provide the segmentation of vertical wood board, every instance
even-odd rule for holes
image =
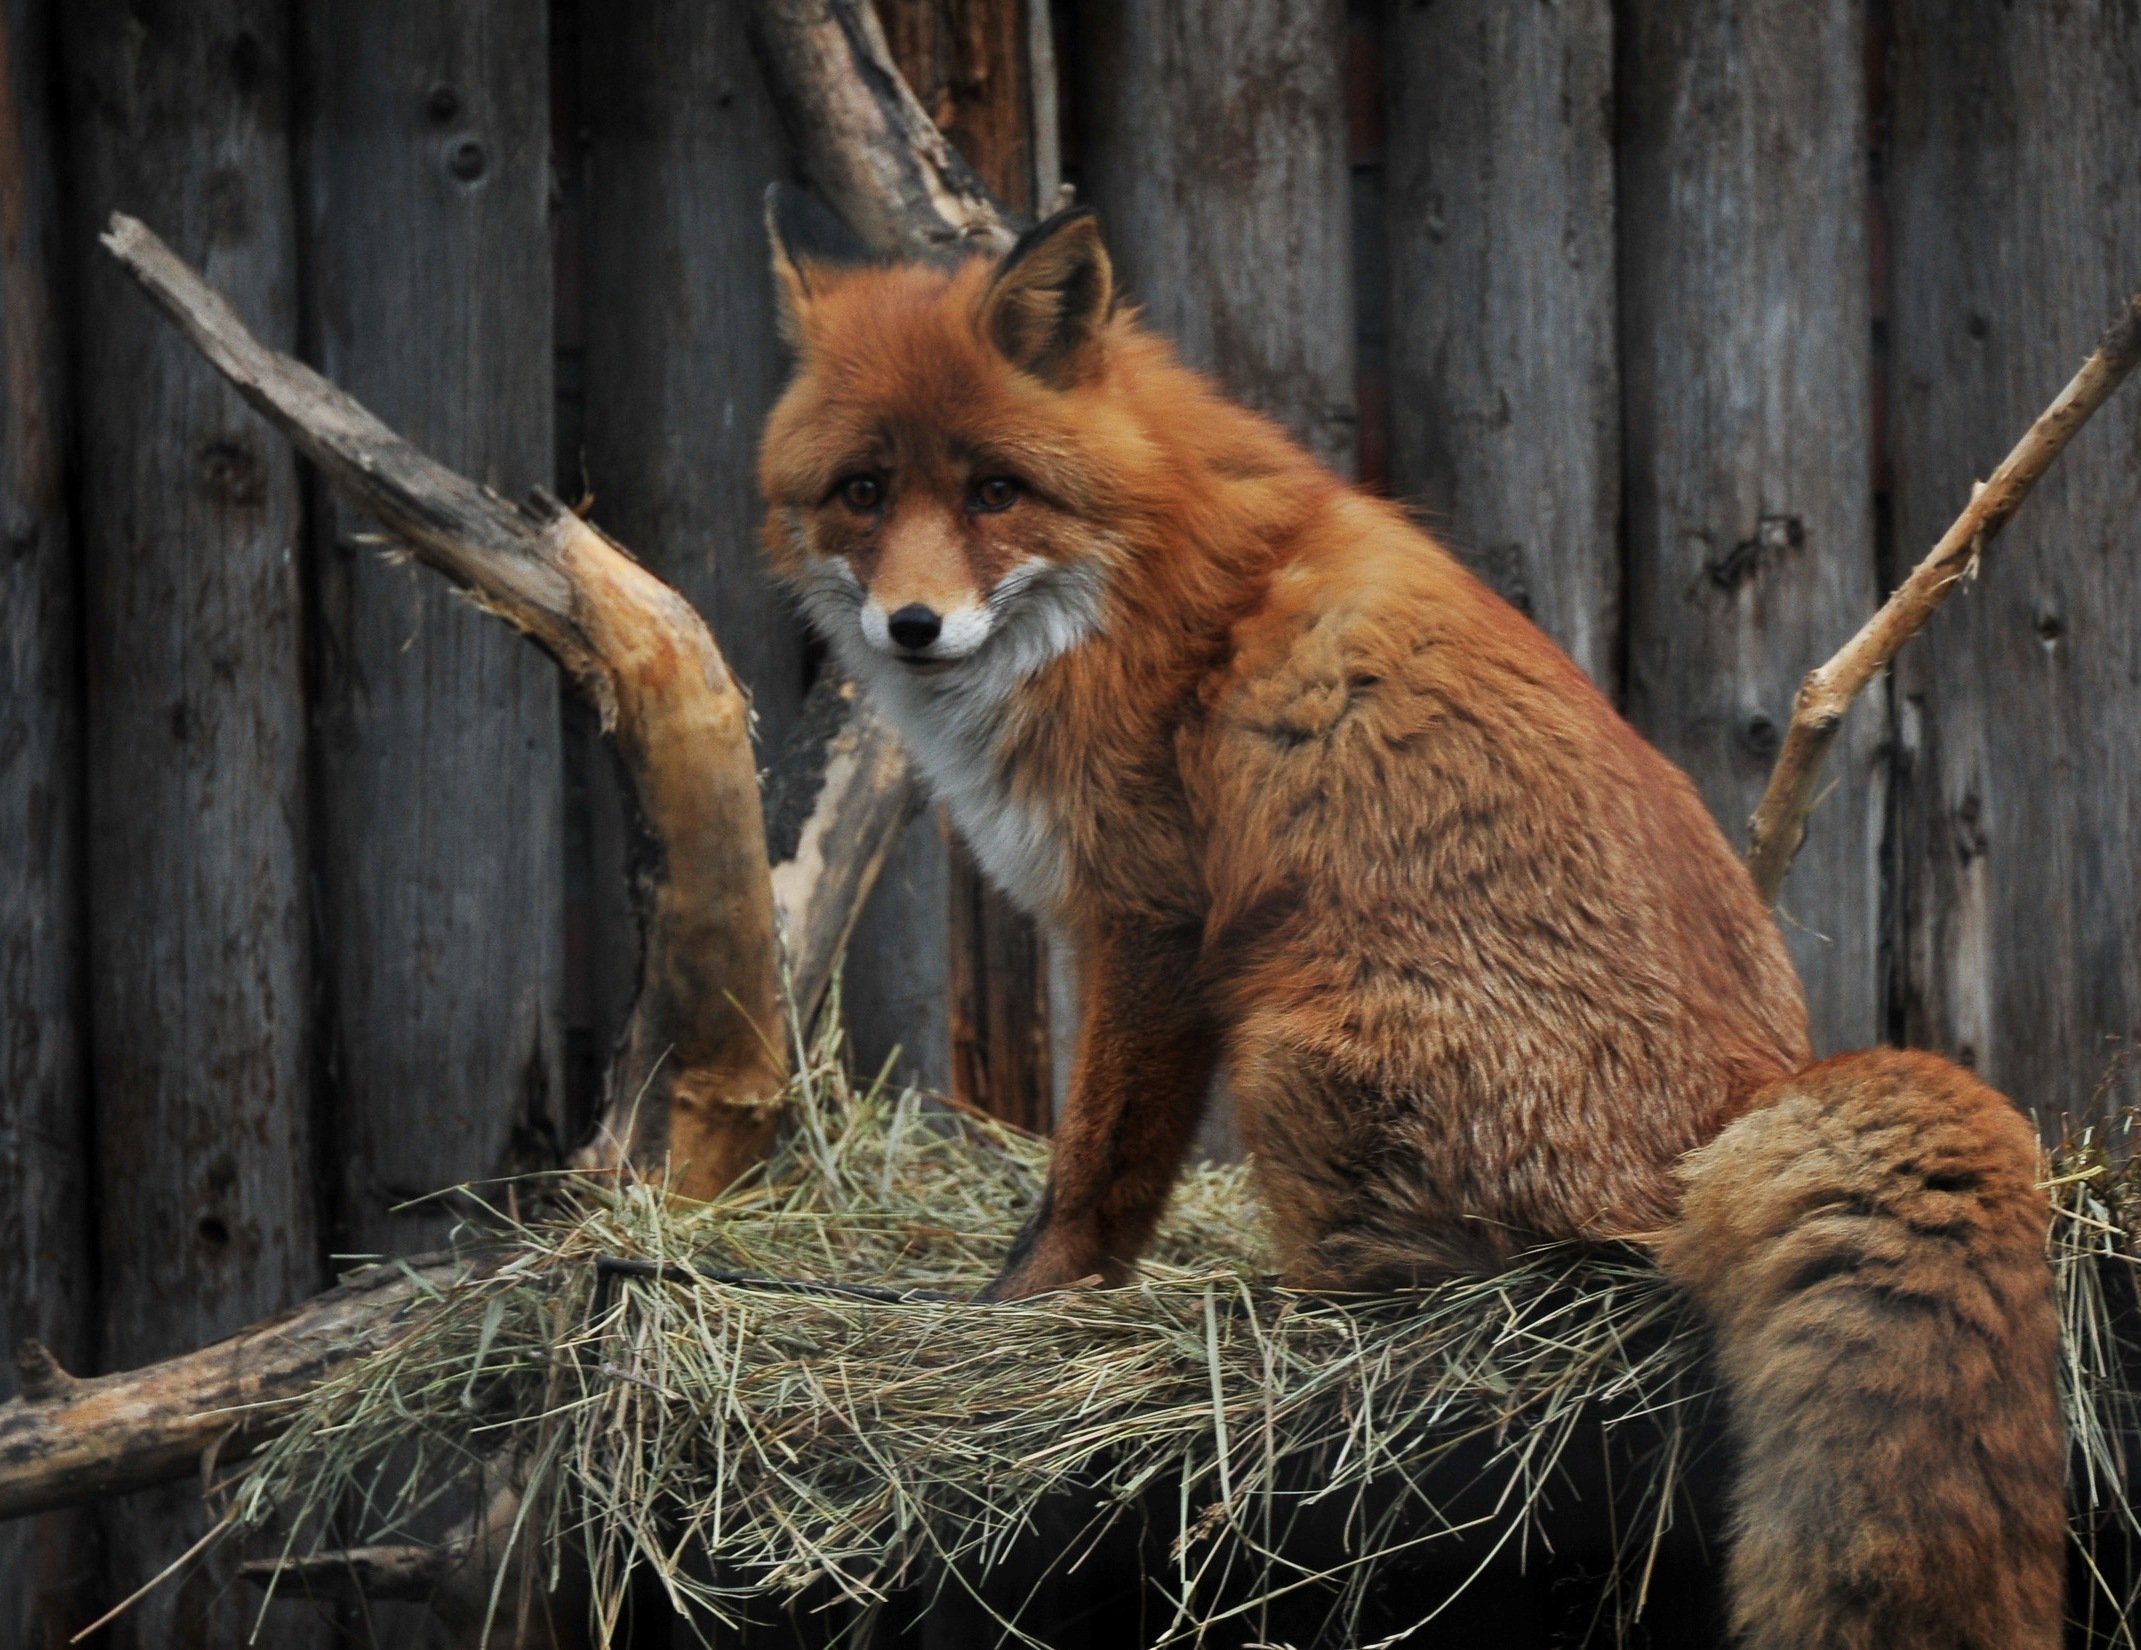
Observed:
[[[1899,660],[1901,938],[1905,1035],[1964,1060],[2041,1115],[2087,1108],[2100,1089],[2111,1103],[2141,1101],[2141,1076],[2128,1057],[2141,1030],[2141,492],[2141,390],[2129,383],[2076,438],[1989,552],[1979,578],[1957,594]],[[2057,8],[1952,7],[1898,0],[1893,9],[1889,198],[1892,281],[1891,437],[1896,555],[1920,557],[2084,357],[2128,293],[2141,288],[2141,14],[2105,0]]]
[[[68,497],[69,400],[65,376],[56,134],[52,101],[52,9],[46,0],[10,0],[0,14],[0,371],[6,403],[0,417],[0,843],[10,844],[0,885],[0,1346],[37,1336],[71,1369],[84,1368],[91,1353],[92,1271],[83,1007],[81,720],[76,569]],[[56,1650],[92,1615],[95,1512],[73,1509],[0,1525],[0,1642],[30,1650]]]
[[[113,207],[139,212],[228,297],[253,329],[279,348],[293,344],[296,292],[288,117],[291,78],[286,8],[263,0],[207,0],[151,11],[116,0],[69,0],[63,32],[81,306],[76,330],[83,486],[79,516],[86,643],[91,1042],[101,1278],[101,1362],[127,1368],[206,1343],[315,1289],[321,1277],[312,1187],[298,486],[289,452],[93,245]],[[108,1644],[186,1650],[241,1641],[252,1628],[252,1603],[219,1562],[158,1590],[108,1630]],[[109,1603],[149,1579],[189,1544],[203,1523],[198,1487],[180,1484],[105,1507]],[[311,1624],[276,1621],[261,1643],[315,1643]]]
[[[1277,419],[1343,474],[1352,474],[1356,450],[1355,328],[1343,77],[1346,16],[1339,0],[1086,0],[1074,10],[1079,69],[1081,195],[1096,208],[1122,283],[1151,326],[1176,341],[1187,362],[1214,373],[1229,392]]]
[[[1687,770],[1735,846],[1772,767],[1799,678],[1851,635],[1877,602],[1872,506],[1871,367],[1862,9],[1856,0],[1689,3],[1633,7],[1624,14],[1617,73],[1619,271],[1627,549],[1627,705],[1632,721]],[[1782,902],[1781,925],[1806,984],[1816,1046],[1824,1051],[1861,1047],[1878,1040],[1885,762],[1882,695],[1872,693],[1853,712],[1829,759],[1835,785],[1818,811]]]
[[[1609,0],[1517,8],[1495,0],[1449,0],[1426,6],[1399,2],[1387,11],[1388,128],[1386,166],[1391,489],[1482,576],[1559,641],[1606,691],[1617,693],[1620,638],[1620,457],[1612,134],[1613,23]]]
[[[317,489],[313,524],[320,922],[339,1248],[405,1254],[436,1244],[451,1218],[445,1207],[399,1204],[501,1170],[513,1153],[556,1161],[564,920],[558,673],[534,648],[384,543],[372,518]],[[509,497],[547,480],[553,455],[546,14],[542,0],[313,0],[298,10],[304,68],[299,180],[305,343],[319,368],[422,449]]]
[[[593,495],[592,516],[685,595],[708,620],[728,662],[753,696],[762,766],[795,728],[808,678],[798,616],[764,574],[756,477],[757,435],[783,380],[787,361],[777,333],[762,206],[766,185],[790,172],[780,125],[753,56],[740,0],[653,0],[629,9],[591,3],[578,7],[579,239],[584,436],[565,483]],[[590,981],[599,1037],[613,1041],[629,1008],[638,962],[638,932],[622,888],[629,848],[613,769],[591,739],[578,751],[592,814]]]

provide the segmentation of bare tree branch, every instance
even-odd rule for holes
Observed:
[[[1805,834],[1807,819],[1815,803],[1822,764],[1851,704],[1946,599],[1957,582],[1975,570],[1977,560],[2071,438],[2141,361],[2141,294],[2136,294],[2085,364],[2007,456],[1928,555],[1846,645],[1802,680],[1786,736],[1766,790],[1750,821],[1748,866],[1765,902],[1774,903]]]
[[[895,66],[877,15],[867,0],[755,0],[751,13],[760,50],[804,173],[816,190],[870,245],[886,255],[942,256],[968,249],[1003,251],[1012,241],[1001,207],[924,111]]]
[[[641,835],[637,897],[644,947],[638,995],[611,1073],[611,1098],[596,1161],[678,1164],[677,1189],[710,1196],[764,1153],[786,1077],[775,920],[746,700],[702,620],[682,597],[596,530],[543,495],[518,508],[420,453],[312,369],[259,343],[219,295],[138,221],[118,214],[105,243],[196,348],[336,486],[372,512],[420,558],[547,649],[595,706],[627,777]]]
[[[334,1371],[386,1345],[413,1314],[442,1290],[486,1275],[504,1257],[437,1255],[366,1269],[338,1287],[209,1347],[132,1372],[93,1378],[68,1376],[43,1346],[31,1341],[16,1351],[23,1392],[0,1407],[0,1520],[168,1482],[195,1472],[211,1447],[222,1462],[240,1459],[279,1430],[284,1407],[303,1397]]]

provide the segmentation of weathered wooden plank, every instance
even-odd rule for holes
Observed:
[[[1780,743],[1797,681],[1860,623],[1877,600],[1872,510],[1871,377],[1862,7],[1857,0],[1733,0],[1728,5],[1675,0],[1624,11],[1616,93],[1627,549],[1627,705],[1632,719],[1691,774],[1731,838],[1740,840]],[[1783,926],[1807,988],[1818,1048],[1864,1047],[1880,1035],[1880,935],[1885,764],[1882,707],[1863,702],[1838,740],[1835,789],[1821,810],[1784,899]]]
[[[108,259],[89,258],[79,279],[80,530],[86,663],[90,1014],[101,1284],[99,1361],[125,1368],[200,1345],[313,1291],[321,1277],[311,1178],[303,700],[297,473],[283,446],[169,329]],[[85,248],[114,205],[138,206],[224,289],[262,334],[287,345],[295,329],[296,277],[288,122],[291,76],[286,8],[269,0],[213,0],[151,11],[116,0],[71,0],[62,10],[75,236]],[[110,1630],[109,1643],[183,1649],[244,1641],[252,1611],[213,1565],[153,1595]],[[179,1486],[111,1505],[104,1518],[110,1603],[163,1568],[201,1528],[199,1491]],[[275,1623],[264,1643],[314,1642],[310,1623]]]
[[[1034,203],[1035,133],[1028,18],[1026,0],[894,0],[879,11],[892,57],[923,108],[1000,202],[1016,214],[1031,215]]]
[[[1053,1117],[1054,1089],[1046,987],[1046,947],[1033,921],[991,887],[945,823],[950,1089],[955,1096],[1011,1121],[1046,1132]],[[1037,200],[1054,192],[1036,173],[1038,107],[1035,86],[1033,11],[1046,11],[1042,0],[912,0],[882,10],[890,51],[918,99],[999,201],[1014,215],[1032,217]],[[863,930],[864,955],[882,970],[886,936]]]
[[[2086,1108],[2099,1090],[2114,1104],[2141,1100],[2141,1076],[2128,1057],[2141,1025],[2141,503],[2141,402],[2130,387],[2096,414],[1989,555],[1981,581],[1954,600],[1899,659],[1899,910],[1904,1034],[1959,1057],[2039,1112]],[[2141,22],[2131,6],[2095,0],[2062,8],[1958,8],[1901,0],[1893,8],[1889,206],[1892,271],[1891,446],[1896,554],[1906,562],[1922,553],[2080,360],[2141,278]]]
[[[1517,9],[1494,0],[1444,0],[1437,5],[1391,4],[1385,18],[1388,127],[1386,166],[1391,488],[1498,590],[1542,624],[1608,692],[1618,692],[1621,587],[1619,390],[1611,131],[1613,28],[1609,0]]]
[[[1345,23],[1343,0],[1086,0],[1074,8],[1082,197],[1096,207],[1126,290],[1156,329],[1176,340],[1189,362],[1214,371],[1233,394],[1276,417],[1343,473],[1353,471],[1356,442],[1354,304],[1343,82]]]
[[[395,1253],[433,1246],[444,1233],[448,1211],[406,1201],[501,1169],[511,1140],[558,1135],[564,915],[560,733],[556,672],[547,662],[418,568],[388,557],[375,521],[322,489],[314,501],[317,836],[327,1084],[336,1190],[334,1245],[344,1251]],[[297,9],[304,89],[298,154],[305,339],[318,367],[414,443],[510,497],[549,477],[552,452],[546,9],[541,0],[319,0]]]
[[[740,0],[657,0],[630,7],[586,3],[575,11],[580,235],[578,311],[586,422],[567,487],[593,491],[602,523],[688,597],[712,625],[727,661],[752,692],[762,756],[770,756],[795,728],[808,678],[801,625],[763,574],[755,468],[756,436],[785,376],[762,224],[765,185],[790,171],[780,127],[753,56]],[[595,825],[590,937],[597,1036],[607,1041],[627,1004],[638,944],[623,901],[612,897],[622,870],[606,755],[591,737],[581,752]]]
[[[781,131],[751,52],[743,7],[733,1],[656,0],[629,8],[592,4],[581,10],[581,106],[587,167],[583,248],[587,485],[599,502],[599,519],[708,617],[730,665],[752,690],[763,748],[775,749],[794,729],[807,681],[801,628],[763,572],[755,459],[757,433],[786,376],[762,223],[765,187],[790,172]]]
[[[0,540],[0,841],[13,845],[9,871],[0,877],[0,1347],[35,1335],[68,1359],[89,1354],[93,1298],[83,1002],[81,719],[76,573],[68,493],[70,406],[64,356],[56,126],[52,98],[52,9],[46,0],[11,0],[0,13],[0,203],[8,228],[0,240]],[[92,1616],[95,1516],[80,1509],[0,1526],[0,1643],[55,1648]]]

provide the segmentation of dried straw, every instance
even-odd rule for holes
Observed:
[[[1599,1619],[1636,1613],[1704,1427],[1709,1385],[1696,1318],[1637,1251],[1543,1250],[1502,1275],[1456,1281],[1397,1298],[1334,1300],[1285,1291],[1267,1278],[1241,1168],[1203,1167],[1187,1180],[1138,1286],[999,1306],[970,1304],[1040,1187],[1046,1143],[886,1084],[850,1085],[830,1034],[801,1061],[786,1139],[761,1175],[712,1206],[671,1206],[644,1186],[562,1181],[552,1214],[494,1227],[517,1252],[506,1266],[432,1299],[396,1343],[321,1388],[234,1490],[237,1529],[278,1531],[284,1552],[413,1539],[509,1466],[525,1489],[519,1535],[556,1571],[567,1548],[591,1568],[598,1621],[616,1621],[628,1587],[653,1581],[697,1623],[732,1623],[804,1596],[835,1598],[858,1629],[901,1587],[981,1586],[1048,1508],[1081,1507],[1085,1530],[1059,1556],[1071,1565],[1118,1519],[1166,1516],[1173,1530],[1151,1582],[1167,1600],[1152,1640],[1255,1639],[1258,1614],[1276,1601],[1324,1600],[1329,1635],[1354,1643],[1370,1581],[1390,1559],[1445,1542],[1481,1564],[1547,1537],[1573,1455],[1603,1448],[1619,1462],[1620,1575]],[[2076,1606],[2106,1642],[2130,1643],[2131,1598],[2109,1579],[2135,1570],[2096,1556],[2140,1536],[2124,1454],[2141,1421],[2122,1338],[2136,1181],[2125,1139],[2076,1134],[2055,1154],[2053,1254],[2065,1317],[2077,1539],[2100,1581]],[[1337,1564],[1290,1557],[1294,1526],[1342,1519],[1349,1557]],[[860,1292],[783,1290],[685,1275],[692,1271],[862,1284]],[[1448,1596],[1420,1596],[1409,1614],[1429,1620]]]

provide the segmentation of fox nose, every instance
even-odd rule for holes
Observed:
[[[918,650],[929,646],[940,634],[942,623],[940,616],[929,607],[919,604],[909,604],[891,614],[887,622],[889,634],[896,644],[905,649]]]

